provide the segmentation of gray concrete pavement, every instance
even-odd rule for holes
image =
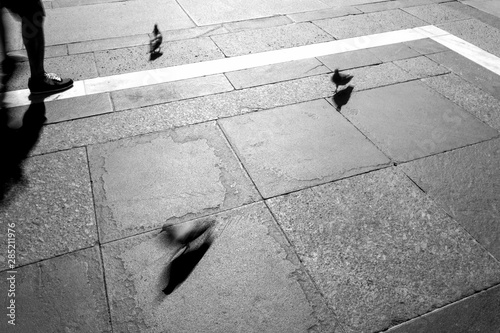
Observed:
[[[235,1],[227,0],[203,4],[192,1],[129,0],[46,0],[47,69],[80,80],[145,72],[138,87],[44,102],[46,120],[41,130],[30,124],[26,106],[4,109],[11,130],[2,132],[3,165],[18,157],[14,151],[28,151],[19,176],[0,204],[0,290],[3,309],[0,332],[44,333],[61,332],[327,332],[499,332],[500,235],[500,74],[474,61],[484,59],[484,53],[461,54],[428,37],[374,47],[365,47],[375,34],[434,25],[489,53],[486,61],[500,69],[500,21],[495,1],[400,0]],[[186,64],[210,64],[245,55],[348,39],[353,39],[354,50],[309,58],[163,83],[154,85],[155,70]],[[162,293],[180,247],[160,231],[163,224],[213,223],[213,243],[185,282],[169,295]],[[334,84],[329,80],[335,67],[353,74],[354,92],[339,112],[333,99]],[[150,62],[147,53],[148,33],[157,22],[164,33],[163,56]],[[6,89],[13,94],[26,88],[29,66],[22,62]],[[24,54],[18,36],[10,36],[10,52]],[[11,31],[20,31],[13,20]]]

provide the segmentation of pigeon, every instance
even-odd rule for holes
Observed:
[[[150,52],[151,57],[161,55],[160,49],[163,38],[161,33],[158,28],[158,27],[157,23],[156,25],[155,23],[153,31],[150,35],[149,33],[150,39],[150,49],[149,54]]]
[[[346,74],[341,74],[338,69],[335,69],[333,75],[331,79],[332,81],[336,86],[335,94],[337,92],[339,84],[340,85],[345,85],[349,83],[353,77],[352,75]]]
[[[337,111],[341,112],[340,111],[342,106],[346,104],[349,100],[351,95],[354,88],[354,87],[350,85],[340,91],[339,91],[333,96],[333,100],[337,107],[336,106]]]
[[[189,222],[173,225],[164,225],[162,228],[162,232],[166,232],[169,239],[173,242],[183,246],[188,246],[192,242],[203,234],[209,229],[211,228],[215,221],[209,221],[204,223],[195,225]]]

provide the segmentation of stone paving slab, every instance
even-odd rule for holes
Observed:
[[[110,298],[112,322],[115,330],[131,332],[227,332],[231,331],[258,332],[311,332],[318,332],[318,327],[324,332],[334,332],[335,318],[318,297],[318,293],[304,273],[298,261],[263,203],[259,203],[219,214],[212,217],[216,222],[214,243],[184,283],[167,297],[161,291],[165,283],[169,261],[178,249],[157,231],[106,244],[103,248],[107,285]],[[326,316],[320,314],[325,310]]]
[[[426,39],[421,39],[407,42],[403,43],[408,46],[423,55],[447,51],[449,51],[449,49],[441,44],[429,38],[424,38]]]
[[[500,5],[497,1],[489,0],[491,1],[467,0],[461,2],[465,4],[479,9],[487,13],[493,14],[494,15],[498,17],[500,17]]]
[[[15,276],[15,297],[16,313],[15,327],[6,322],[10,319],[6,316],[9,299],[8,295],[9,285],[7,280],[12,274],[6,272],[0,273],[0,286],[2,291],[2,307],[4,314],[0,324],[0,331],[5,332],[17,332],[21,333],[34,332],[97,332],[110,333],[111,331],[104,284],[101,260],[98,248],[94,247],[89,249],[83,250],[19,268]]]
[[[123,110],[175,101],[179,100],[220,93],[230,91],[234,89],[231,84],[224,75],[219,74],[200,78],[177,81],[145,86],[138,88],[122,90],[111,93],[115,110]]]
[[[68,99],[57,100],[49,102],[44,102],[46,110],[45,115],[47,119],[45,124],[57,123],[75,119],[88,117],[106,113],[113,112],[113,108],[110,97],[108,93],[100,94],[89,95]],[[11,108],[6,111],[14,118],[18,121],[22,121],[22,118],[30,106],[21,106],[19,107]]]
[[[96,211],[101,241],[105,242],[147,231],[161,226],[167,221],[183,221],[249,203],[258,199],[258,194],[225,140],[222,133],[214,122],[206,123],[89,147],[89,159]]]
[[[313,44],[321,42],[332,41],[333,37],[311,23],[305,22],[262,29],[245,31],[234,33],[212,36],[212,38],[225,55],[229,57],[280,49]]]
[[[402,162],[439,153],[497,137],[499,132],[486,125],[455,104],[429,88],[421,82],[413,81],[356,93],[342,111],[345,116],[395,162]]]
[[[500,318],[498,314],[500,311],[500,285],[485,291],[477,294],[425,315],[421,317],[387,331],[387,333],[408,333],[415,332],[438,333],[451,333],[467,331],[468,332],[496,332],[500,331]]]
[[[237,32],[241,31],[259,29],[273,27],[290,24],[292,20],[286,16],[282,15],[278,15],[274,16],[254,19],[250,20],[231,22],[222,24],[224,28],[225,28],[230,32]]]
[[[500,277],[500,263],[493,258],[464,230],[443,211],[403,174],[392,167],[268,200],[268,205],[314,281],[348,332],[372,332],[382,330],[499,283]]]
[[[201,37],[199,38],[163,43],[161,49],[162,55],[153,61],[150,61],[148,52],[150,48],[145,45],[133,47],[99,51],[95,52],[96,65],[100,76],[105,76],[173,66],[224,58],[224,55],[209,37]]]
[[[411,179],[429,195],[444,206],[449,214],[463,226],[466,230],[494,256],[500,261],[500,167],[500,140],[496,139],[442,154],[403,164],[402,169]]]
[[[385,62],[389,62],[403,59],[415,57],[420,55],[419,53],[403,43],[394,44],[377,47],[366,49],[375,55],[375,57]]]
[[[198,25],[205,25],[229,22],[247,20],[272,16],[278,14],[286,14],[306,11],[307,10],[318,10],[328,8],[323,2],[318,0],[289,0],[276,2],[253,0],[216,0],[209,3],[201,4],[195,0],[180,0],[179,3],[193,21]]]
[[[314,21],[314,23],[337,39],[342,39],[379,33],[428,25],[427,23],[399,9],[365,14],[347,16],[343,17]]]
[[[243,164],[262,195],[267,198],[314,185],[361,173],[387,165],[389,160],[349,123],[324,99],[220,120],[220,124]]]
[[[195,26],[176,1],[172,0],[142,0],[140,1],[124,1],[83,6],[79,6],[51,9],[46,10],[45,31],[46,45],[54,45],[125,36],[144,34],[152,31],[153,25],[157,23],[166,30],[189,28]],[[71,17],[71,24],[66,23]]]
[[[432,88],[469,112],[490,126],[500,131],[500,105],[498,100],[482,90],[477,86],[466,81],[462,78],[454,74],[449,74],[425,79],[422,81]]]
[[[381,60],[379,59],[372,53],[367,49],[361,49],[363,50],[345,52],[319,57],[318,58],[320,61],[332,70],[337,69],[342,70],[374,65],[381,64]]]
[[[415,75],[408,73],[392,63],[384,63],[379,65],[358,68],[349,70],[349,74],[354,76],[350,84],[355,86],[356,90],[360,91],[380,87],[408,81],[418,79]]]
[[[307,12],[288,14],[287,16],[295,22],[307,22],[329,18],[340,17],[344,16],[357,14],[362,13],[354,7],[348,6],[343,7],[337,7],[320,10],[314,11],[305,11]]]
[[[428,57],[434,61],[448,68],[471,83],[479,87],[486,92],[490,93],[494,97],[500,101],[500,76],[462,56],[452,51],[429,55]]]
[[[225,73],[226,76],[233,86],[237,89],[247,88],[262,85],[280,82],[310,76],[329,73],[330,69],[325,66],[315,58],[307,59],[282,63],[265,66],[238,71]]]
[[[418,6],[406,8],[402,9],[410,14],[415,16],[429,24],[436,25],[451,22],[463,20],[470,19],[470,16],[455,10],[449,6],[438,4],[434,4],[430,5]]]
[[[72,251],[91,246],[97,242],[97,231],[94,213],[94,208],[85,148],[66,151],[26,159],[23,167],[25,180],[15,188],[15,196],[6,204],[0,205],[0,219],[10,223],[14,221],[17,235],[16,241],[17,265],[23,265]],[[0,270],[6,269],[7,263],[3,256],[0,261]],[[6,235],[7,223],[1,223],[1,235]],[[7,238],[4,237],[1,244],[6,247]]]
[[[65,149],[110,141],[137,135],[144,134],[207,121],[251,112],[286,105],[328,97],[333,94],[333,88],[329,74],[309,77],[273,84],[191,99],[125,111],[45,126],[33,154],[40,154]]]
[[[450,73],[450,70],[440,65],[435,62],[424,56],[417,57],[395,61],[393,63],[397,66],[401,68],[406,72],[418,78],[423,78],[432,76],[436,76],[445,74]]]

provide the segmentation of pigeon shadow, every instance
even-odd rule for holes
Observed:
[[[0,158],[2,161],[2,170],[0,174],[0,204],[5,203],[9,192],[18,184],[24,182],[24,177],[22,167],[24,161],[39,139],[42,127],[46,120],[45,113],[45,103],[32,103],[23,116],[22,121],[22,126],[18,128],[11,127],[12,119],[7,109],[1,108],[0,133]]]
[[[164,54],[161,52],[151,52],[150,54],[149,61],[153,61],[162,56]]]
[[[337,111],[341,111],[342,106],[346,105],[350,99],[354,87],[350,85],[349,86],[337,92],[333,97],[333,102],[335,103]]]

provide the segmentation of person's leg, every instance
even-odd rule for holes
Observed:
[[[44,12],[35,12],[32,17],[28,16],[22,16],[22,35],[24,44],[27,52],[30,68],[32,78],[42,78],[45,72],[44,68],[45,42],[43,26],[44,18]]]

